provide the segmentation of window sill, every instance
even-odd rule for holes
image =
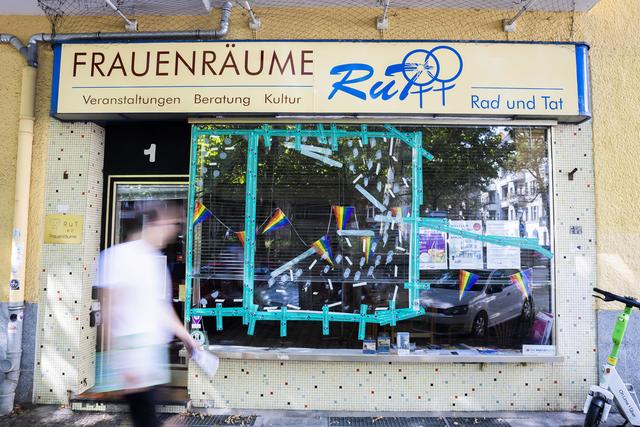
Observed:
[[[514,351],[503,351],[498,354],[440,354],[436,351],[426,352],[420,351],[404,356],[400,356],[395,353],[383,354],[364,354],[361,350],[351,349],[270,348],[256,347],[210,345],[207,349],[222,359],[263,360],[298,361],[332,361],[355,362],[390,362],[413,363],[559,363],[564,361],[564,357],[556,355],[552,356],[536,356],[524,355],[520,352]]]

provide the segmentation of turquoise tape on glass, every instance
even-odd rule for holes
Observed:
[[[420,218],[420,211],[423,201],[422,157],[432,161],[433,155],[422,148],[422,132],[403,133],[390,125],[383,125],[387,132],[371,131],[363,124],[359,130],[351,131],[340,129],[334,124],[330,124],[328,129],[329,141],[323,124],[319,124],[313,129],[304,129],[298,124],[292,129],[274,129],[267,123],[260,127],[252,129],[218,129],[208,125],[194,126],[192,130],[191,162],[188,210],[192,212],[199,192],[198,183],[199,173],[198,164],[199,144],[211,135],[228,136],[236,135],[248,138],[245,204],[245,233],[243,283],[243,307],[225,307],[219,303],[213,308],[195,308],[190,305],[192,289],[197,279],[194,269],[194,228],[189,220],[187,243],[187,264],[185,321],[189,322],[192,315],[216,317],[216,330],[223,330],[223,317],[243,317],[243,323],[248,325],[248,335],[254,335],[257,320],[280,321],[280,336],[287,336],[287,321],[317,321],[322,323],[323,334],[328,336],[331,322],[359,323],[359,339],[364,339],[367,323],[396,326],[397,322],[423,315],[424,311],[419,302],[419,291],[429,288],[429,284],[419,280],[419,228],[424,227],[494,244],[535,250],[548,258],[554,256],[549,250],[539,245],[535,239],[499,236],[486,236],[450,227],[447,220],[432,218]],[[322,144],[330,143],[333,153],[339,149],[339,138],[360,138],[363,144],[367,144],[370,138],[397,138],[412,148],[412,194],[411,217],[400,220],[411,225],[409,278],[404,287],[409,290],[410,307],[397,309],[395,300],[390,301],[387,310],[379,310],[372,314],[367,313],[368,305],[362,304],[359,313],[331,312],[328,305],[322,306],[322,311],[292,310],[282,307],[277,310],[259,311],[258,306],[253,304],[256,212],[258,152],[258,144],[261,136],[266,148],[270,147],[272,137],[293,137],[295,150],[302,151],[302,138],[315,138]]]

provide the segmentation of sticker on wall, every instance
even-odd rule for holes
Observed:
[[[11,290],[18,290],[20,289],[20,285],[18,280],[14,279],[12,279],[11,281],[10,279],[9,285]]]
[[[202,316],[192,316],[192,320],[191,327],[193,329],[201,329],[202,327],[201,323],[202,319]]]
[[[191,332],[191,334],[192,338],[200,345],[205,345],[206,343],[206,337],[203,331],[201,330],[195,330]]]

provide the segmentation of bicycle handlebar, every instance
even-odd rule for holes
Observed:
[[[593,288],[593,291],[602,295],[603,296],[597,295],[592,295],[595,297],[601,299],[606,302],[617,301],[622,303],[626,306],[634,307],[640,309],[640,302],[632,297],[624,296],[626,297],[619,296],[610,292],[597,288]]]

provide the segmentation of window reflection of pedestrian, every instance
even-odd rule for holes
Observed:
[[[182,224],[182,216],[176,206],[156,203],[146,206],[136,215],[140,232],[128,241],[105,250],[101,255],[98,268],[98,285],[100,289],[105,332],[108,339],[106,368],[111,390],[121,390],[129,404],[134,426],[160,426],[155,413],[154,387],[169,381],[167,343],[174,334],[182,341],[190,354],[198,347],[174,311],[169,298],[171,279],[167,270],[165,258],[160,251],[176,238]]]
[[[527,233],[526,226],[525,222],[522,217],[519,220],[519,231],[520,237],[527,237]]]

